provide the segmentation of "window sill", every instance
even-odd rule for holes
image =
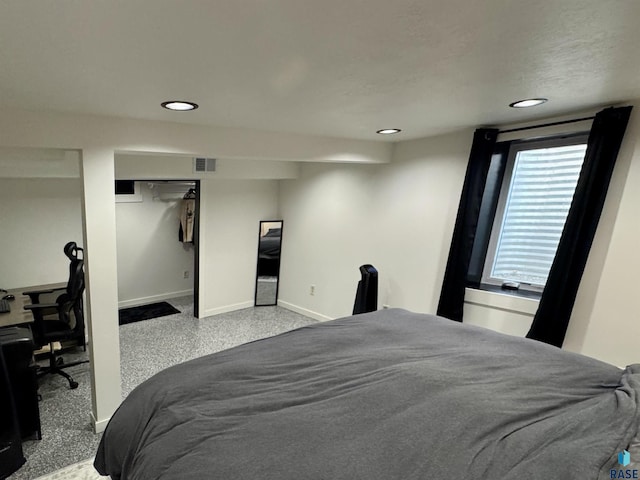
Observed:
[[[497,285],[493,285],[484,283],[481,283],[479,287],[473,289],[477,290],[491,292],[515,297],[533,299],[539,301],[541,297],[542,293],[543,292],[522,289],[514,290],[510,290],[504,289]]]
[[[502,290],[498,287],[484,286],[480,289],[471,288],[467,287],[465,291],[465,303],[521,314],[532,316],[536,313],[538,307],[540,295],[533,292],[509,291]]]

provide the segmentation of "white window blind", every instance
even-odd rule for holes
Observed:
[[[520,282],[543,287],[546,282],[572,200],[586,150],[586,144],[522,150],[516,154],[499,237],[497,242],[490,277],[495,280]]]

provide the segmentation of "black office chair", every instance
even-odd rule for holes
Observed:
[[[84,262],[83,255],[77,255],[84,250],[77,246],[75,242],[68,242],[64,248],[64,253],[70,259],[69,278],[66,288],[43,290],[23,292],[30,297],[32,304],[23,307],[32,312],[34,320],[32,327],[33,339],[37,349],[49,345],[49,366],[39,368],[38,377],[51,373],[59,374],[68,380],[70,388],[74,389],[78,387],[78,383],[63,369],[88,362],[86,360],[69,363],[64,363],[63,359],[57,356],[53,343],[74,340],[86,351],[85,330],[83,310],[84,274]],[[54,293],[59,291],[63,292],[51,303],[41,303],[40,296]]]
[[[378,290],[378,272],[376,268],[369,264],[366,264],[359,267],[361,275],[361,279],[358,283],[353,311],[353,315],[375,311],[377,310]]]

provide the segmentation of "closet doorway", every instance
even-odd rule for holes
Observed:
[[[193,298],[193,316],[198,318],[199,290],[199,237],[200,181],[187,179],[158,180],[154,179],[137,179],[133,180],[116,180],[116,233],[118,264],[118,292],[119,308],[133,307],[180,299],[183,304],[188,297]]]

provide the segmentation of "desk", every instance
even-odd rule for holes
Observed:
[[[31,312],[23,309],[25,305],[31,304],[30,298],[22,293],[28,291],[30,291],[64,288],[67,284],[63,282],[64,283],[58,283],[42,285],[24,287],[9,289],[7,294],[2,293],[2,296],[9,294],[15,295],[15,300],[9,301],[11,308],[11,312],[7,313],[0,313],[0,327],[19,325],[33,322],[33,317]],[[55,292],[59,294],[63,292]]]

